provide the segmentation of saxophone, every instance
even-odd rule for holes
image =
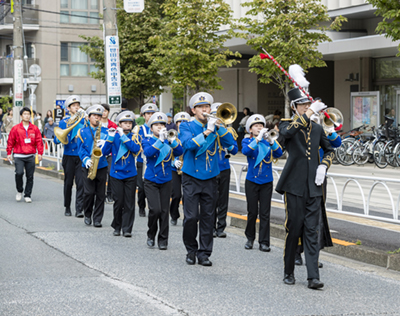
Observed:
[[[182,170],[181,170],[183,166],[183,153],[179,158],[179,159],[182,163],[182,166],[179,168],[177,168],[177,173],[178,175],[182,175]]]
[[[88,178],[92,180],[96,179],[97,170],[99,161],[102,156],[102,152],[101,148],[97,146],[97,142],[100,138],[101,134],[101,125],[100,123],[97,129],[94,139],[94,140],[92,152],[91,159],[93,163],[89,168],[88,173]]]

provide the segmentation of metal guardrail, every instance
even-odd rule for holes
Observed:
[[[0,57],[0,78],[13,78],[14,70],[14,58],[10,57]],[[28,58],[27,61],[27,66],[29,70],[29,67],[34,64],[38,64],[38,59],[34,58]],[[26,65],[25,60],[24,62],[24,68]],[[24,69],[25,72],[29,71],[25,69]]]
[[[326,209],[331,212],[356,216],[384,221],[400,224],[399,214],[400,192],[397,196],[396,204],[393,195],[388,184],[400,184],[400,180],[385,178],[359,176],[346,174],[327,173],[327,177],[332,183],[334,189],[336,202],[336,209],[328,208]],[[392,218],[371,215],[370,210],[371,198],[375,189],[379,184],[385,188],[389,198],[392,214]],[[360,192],[362,199],[362,206],[363,214],[349,211],[343,209],[343,202],[347,186],[352,182],[356,184]],[[247,163],[234,161],[230,161],[231,167],[231,174],[235,177],[231,181],[233,180],[235,184],[235,190],[230,190],[230,193],[245,196],[245,192],[241,190],[244,186],[241,186],[242,178],[245,168],[247,168]],[[274,167],[274,165],[272,170],[276,180],[280,179],[280,173],[283,169],[283,167]],[[368,196],[366,197],[363,190],[363,185],[359,182],[362,180],[368,182]],[[338,179],[344,179],[345,181],[340,194],[339,194],[337,182]],[[281,199],[272,198],[272,201],[284,204],[284,199],[283,195]],[[237,170],[233,167],[237,165],[240,169],[239,176]]]

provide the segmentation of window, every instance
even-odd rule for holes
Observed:
[[[80,50],[80,46],[87,45],[82,43],[69,43],[61,42],[61,63],[60,70],[61,76],[69,76],[86,77],[90,75],[88,73],[98,71],[94,64],[94,61],[89,58],[86,54]]]
[[[99,24],[99,20],[97,19],[99,16],[99,0],[60,0],[61,13],[60,18],[60,23],[86,24]]]

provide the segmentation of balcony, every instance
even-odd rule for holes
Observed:
[[[30,31],[35,31],[39,30],[39,11],[29,10],[29,8],[39,9],[39,5],[33,5],[25,4],[22,11],[23,21],[23,28],[25,32]],[[6,16],[0,21],[0,35],[8,34],[9,35],[13,33],[13,14],[9,11],[10,7],[7,5],[2,5],[0,8],[0,17]]]
[[[3,85],[12,85],[13,83],[14,69],[14,58],[6,58],[2,57],[4,58],[0,58],[0,86]],[[26,63],[24,59],[24,74],[28,74],[29,68],[32,64],[38,64],[38,59],[30,58],[27,59],[27,64],[28,68],[26,70]],[[32,83],[36,84],[38,83],[40,79],[36,79],[36,81],[33,77],[29,79],[28,83]],[[23,76],[27,78],[27,75]]]

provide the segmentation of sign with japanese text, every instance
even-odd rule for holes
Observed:
[[[121,105],[121,81],[120,70],[119,47],[119,38],[116,36],[106,36],[106,48],[105,52],[106,56],[106,66],[107,88],[107,96],[108,104],[113,105]]]
[[[141,13],[144,9],[144,0],[124,0],[124,10],[128,13]]]
[[[23,79],[23,60],[16,59],[15,61],[14,59],[14,106],[23,106],[23,94],[24,90]]]

